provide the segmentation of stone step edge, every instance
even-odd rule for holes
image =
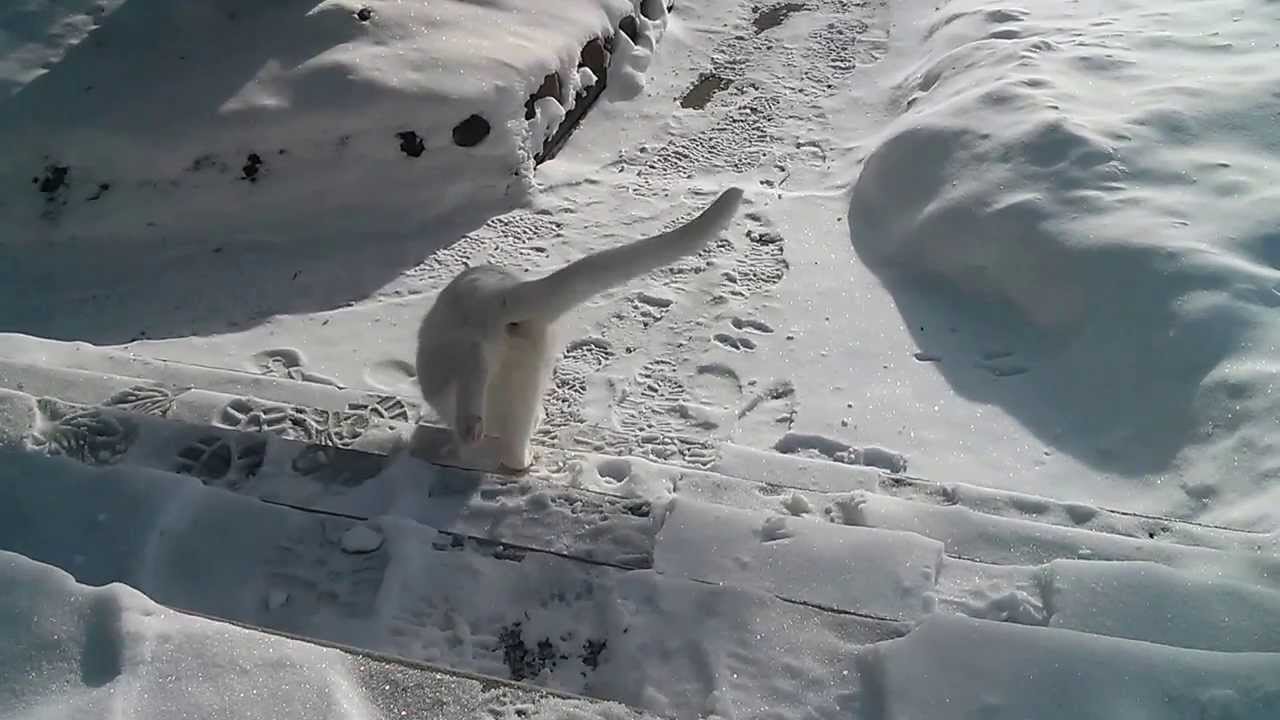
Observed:
[[[677,575],[673,577],[709,587],[725,587],[766,595],[784,603],[834,615],[849,617],[902,629],[902,635],[906,635],[906,628],[914,624],[915,620],[887,617],[874,613],[847,609],[797,598],[756,588],[715,581],[699,577]],[[550,556],[566,561],[627,572],[642,571],[650,568],[640,568],[587,558],[514,542],[501,541],[453,531],[434,528],[438,533],[452,538],[456,537],[482,546],[497,545],[497,552],[512,549],[526,553]],[[263,502],[299,512],[333,517],[365,523],[373,518],[357,515],[319,509],[259,498]],[[651,570],[660,575],[667,574],[655,568]]]
[[[638,541],[617,546],[606,542],[594,547],[589,541],[594,526],[587,514],[568,513],[569,520],[556,520],[554,511],[549,525],[525,517],[525,523],[501,523],[499,533],[485,533],[483,513],[477,526],[465,511],[452,516],[452,525],[435,525],[427,515],[410,512],[402,517],[451,537],[464,538],[510,551],[532,552],[625,571],[652,568],[657,536],[666,517],[660,502],[629,496],[612,495],[590,488],[534,479],[534,485],[546,484],[558,498],[550,500],[553,506],[561,506],[560,494],[581,497],[599,495],[618,505],[613,521],[640,527]],[[138,438],[145,437],[147,424],[173,426],[160,431],[162,438],[172,430],[195,437],[202,434],[251,436],[260,434],[222,427],[200,425],[189,418],[132,413],[119,407],[68,404],[70,408],[96,410],[105,415],[138,418],[127,425]],[[304,505],[308,493],[303,482],[298,491],[284,498],[264,494],[250,482],[241,489],[222,487],[206,480],[202,482],[250,498],[297,511],[367,522],[381,511],[322,507],[324,500],[316,498]],[[895,623],[910,617],[910,612],[881,612],[852,603],[840,608],[764,588],[753,588],[784,602],[873,621]],[[134,443],[114,459],[78,458],[88,466],[134,467],[180,477],[184,474],[169,465],[131,461],[128,454]],[[320,447],[289,438],[277,438],[264,449],[263,466],[280,467],[281,452],[294,457],[309,447]],[[10,422],[8,434],[19,442],[36,428],[44,411],[37,407],[29,412],[26,425],[19,427]],[[732,585],[693,573],[676,573],[679,577],[693,582]],[[887,538],[911,534],[900,529],[864,527]],[[8,396],[32,406],[37,398],[23,391],[9,391]],[[386,456],[351,448],[331,448],[335,452],[381,458]],[[624,503],[643,503],[642,516],[620,505]],[[535,542],[543,537],[559,537],[564,544]],[[202,391],[190,391],[178,396],[177,402],[189,395],[213,395]],[[544,533],[522,534],[517,530],[525,526]],[[365,482],[374,482],[382,468]],[[564,501],[573,506],[576,501],[571,498]],[[341,494],[331,496],[341,501]],[[813,518],[804,522],[821,522]]]
[[[392,461],[387,454],[209,422],[211,402],[234,397],[194,390],[163,398],[168,406],[150,406],[154,412],[136,412],[124,407],[39,398],[23,390],[0,391],[0,444],[43,455],[65,455],[88,466],[124,466],[195,478],[205,485],[282,506],[363,520],[388,510],[398,493],[397,480],[385,474]],[[554,539],[537,550],[577,557],[573,550],[582,550],[582,560],[638,569],[651,565],[654,527],[651,504],[637,498],[533,479],[517,486],[512,479],[478,471],[434,465],[428,458],[410,456],[397,461],[421,464],[422,479],[438,490],[403,509],[406,518],[444,531],[498,543],[529,546],[528,540],[546,537]],[[486,516],[468,513],[486,493],[520,502],[543,490],[542,512],[523,512],[524,522],[485,534]],[[625,538],[640,538],[638,542],[588,544],[597,511],[625,527]],[[105,441],[59,440],[58,426],[65,417],[73,432],[86,426],[96,439],[100,427]],[[203,463],[214,449],[225,456],[211,473]],[[444,511],[449,524],[437,525],[426,521],[456,504],[453,512]],[[564,511],[572,508],[587,508],[587,515]],[[172,448],[159,448],[177,441]]]
[[[478,535],[465,529],[466,522],[456,527],[438,527],[425,520],[417,521],[429,525],[446,535],[469,539],[480,544],[498,546],[500,552],[503,548],[514,550],[557,556],[566,560],[611,567],[622,570],[640,569],[642,567],[631,563],[611,562],[572,551],[576,546],[571,542],[566,549],[522,542],[518,537],[519,533],[502,537],[493,537]],[[794,597],[783,591],[771,591],[766,588],[756,588],[756,590],[771,595],[776,599],[790,604],[803,606],[816,610],[853,616],[868,620],[892,623],[906,621],[903,616],[889,615],[853,606],[841,607],[833,606],[801,597]],[[286,501],[274,501],[270,498],[243,491],[242,494],[299,511],[342,517],[354,521],[369,520],[371,515],[341,512],[328,508],[301,505]],[[728,482],[741,486],[749,492],[754,488],[758,491],[760,483],[735,477],[690,471],[681,475],[683,483],[695,487],[699,482],[699,475],[708,475],[703,479],[713,487],[719,483]],[[955,560],[967,560],[978,564],[994,566],[1016,564],[1022,561],[999,560],[983,557],[974,557],[963,552],[963,547],[958,548],[954,545],[944,552],[945,557]],[[606,495],[621,500],[635,500],[635,495],[620,495],[601,492],[596,488],[575,484],[553,483],[558,486],[562,485],[571,492]],[[190,432],[198,434],[202,426],[175,418],[149,416],[152,422],[190,426]],[[910,528],[896,526],[892,524],[885,525],[873,522],[862,527],[889,532],[913,532]],[[659,528],[655,528],[653,536],[639,548],[626,549],[632,553],[624,556],[632,558],[634,551],[649,553],[651,558],[654,547],[653,541]],[[723,583],[695,575],[680,575],[685,579],[714,585]],[[73,381],[68,387],[84,390],[84,384],[75,382],[81,378],[77,377],[80,373],[61,371],[72,376],[68,379]],[[760,512],[761,508],[728,501],[726,506]],[[24,399],[29,406],[35,402],[35,396],[22,392],[10,394]],[[213,430],[223,433],[232,433],[244,435],[256,434],[213,426]],[[305,443],[281,438],[278,442],[292,446],[306,447]],[[910,500],[895,498],[889,496],[885,499],[910,505],[917,504]],[[110,413],[129,414],[124,409],[106,407],[102,408]],[[215,396],[219,394],[201,391],[192,391],[191,396]],[[570,531],[569,536],[575,538],[589,536],[588,532]],[[148,467],[154,470],[166,470],[172,472],[170,467],[150,466],[144,463],[137,467]],[[349,452],[373,456],[378,454],[354,450],[340,449],[341,452]],[[1183,567],[1176,561],[1157,561],[1172,567]],[[129,382],[129,378],[110,377],[120,381],[122,386]],[[616,462],[626,459],[606,457],[605,462]],[[704,495],[700,498],[705,501],[718,502],[718,500]],[[1048,561],[1047,559],[1029,561],[1029,565]],[[859,524],[839,521],[840,525]],[[931,533],[923,533],[922,537],[931,537]],[[38,413],[32,413],[32,419],[38,417]],[[42,372],[47,372],[48,368],[39,368]],[[809,491],[814,495],[822,494],[815,491]],[[1164,543],[1153,543],[1153,548]],[[1026,521],[1021,521],[1022,526],[1027,526]],[[1125,557],[1113,559],[1138,559]],[[817,516],[808,521],[819,520]],[[1068,554],[1060,557],[1072,557]],[[729,581],[722,584],[734,584]],[[610,548],[605,548],[607,554]],[[229,396],[220,396],[224,399]],[[533,525],[539,527],[538,523]]]
[[[818,466],[823,474],[865,475],[877,477],[884,492],[898,496],[894,488],[909,489],[921,500],[935,504],[960,504],[983,514],[1010,516],[975,506],[973,494],[984,495],[998,503],[1010,506],[1043,503],[1057,506],[1064,515],[1073,512],[1072,508],[1086,506],[1095,511],[1099,521],[1129,518],[1140,521],[1144,531],[1162,535],[1168,525],[1199,528],[1239,536],[1240,543],[1267,537],[1268,533],[1242,528],[1063,500],[960,482],[947,483],[903,472],[897,472],[870,465],[849,464],[830,459],[809,457],[769,450],[750,448],[725,441],[716,442],[718,455],[739,449],[768,456],[770,462],[801,471]],[[309,392],[321,387],[333,399],[321,407],[340,410],[344,402],[355,396],[390,395],[381,391],[355,387],[324,386],[312,382],[162,358],[133,355],[130,359],[134,362],[222,374],[248,382],[252,380],[254,386],[266,385],[281,392],[255,396],[288,404],[296,402],[289,394],[304,388]],[[650,462],[675,468],[718,471],[722,474],[743,477],[737,472],[725,472],[722,459],[705,466],[646,459]],[[819,490],[823,488],[800,484],[744,477],[766,484],[796,490]],[[537,445],[540,449],[551,452],[591,454],[591,450]],[[391,395],[408,404],[420,408],[419,401]],[[1074,527],[1080,527],[1076,522],[1047,522]],[[111,349],[88,346],[101,353],[114,353]],[[448,432],[442,425],[430,425],[442,432]],[[1124,534],[1101,528],[1097,528],[1101,532]],[[572,434],[573,427],[560,434]],[[596,428],[583,423],[582,428]],[[1024,513],[1011,516],[1025,518]]]
[[[610,545],[595,547],[581,544],[581,539],[590,537],[589,527],[562,528],[565,532],[556,534],[568,538],[564,547],[526,542],[531,538],[540,538],[541,534],[504,533],[500,536],[478,535],[474,532],[468,532],[471,523],[460,514],[458,525],[444,528],[445,532],[486,541],[490,543],[566,557],[592,563],[635,569],[651,566],[655,534],[644,533],[649,539],[635,547],[617,547]],[[989,566],[1038,565],[1056,558],[1151,560],[1173,567],[1187,567],[1187,561],[1202,563],[1207,562],[1205,552],[1216,553],[1215,549],[1190,546],[1188,550],[1199,550],[1199,560],[1178,550],[1176,544],[1161,542],[1139,543],[1148,547],[1122,549],[1119,556],[1111,557],[1105,547],[1107,535],[1077,528],[1065,529],[1061,532],[1077,533],[1082,542],[1089,537],[1096,537],[1104,554],[1086,556],[1069,551],[1064,554],[1052,552],[1044,556],[1044,548],[1038,554],[1022,552],[1011,556],[989,555],[984,552],[975,553],[963,543],[957,546],[953,540],[943,554],[949,559],[967,561]],[[678,480],[673,478],[672,491],[678,483],[684,485],[684,493],[693,492],[696,498],[741,509],[769,512],[770,509],[750,501],[757,494],[765,496],[762,485],[756,481],[699,471],[681,471]],[[571,494],[600,495],[619,501],[637,502],[637,496],[654,504],[653,512],[662,513],[660,500],[668,493],[661,488],[655,493],[641,491],[619,494],[616,490],[590,481],[584,483],[570,477],[570,482],[551,482],[555,487]],[[228,396],[202,391],[188,391],[179,398],[192,398],[193,417],[187,419],[150,417],[152,421],[193,426],[191,432],[198,433],[204,419],[214,413],[199,408],[211,400],[225,401]],[[908,532],[940,540],[950,537],[946,528],[938,532],[923,532],[911,525],[903,525],[890,516],[883,518],[884,522],[873,519],[870,523],[851,522],[840,516],[828,516],[826,520],[843,525],[852,525],[890,532]],[[963,536],[968,525],[982,517],[989,517],[1010,532],[1010,537],[1027,539],[1036,534],[1035,527],[1051,528],[1055,526],[1037,525],[1025,520],[1012,520],[973,513],[963,512],[956,520],[964,521],[957,529]],[[822,609],[834,609],[878,619],[884,615],[855,607],[829,608],[820,604],[815,604],[804,598],[793,598],[783,593],[774,593],[783,600]],[[733,502],[705,494],[708,488],[725,487],[724,483],[738,486],[739,497],[746,498],[746,502]],[[649,463],[645,460],[620,458],[605,456],[597,459],[593,474],[596,481],[602,480],[600,472],[605,463],[633,465]],[[289,495],[289,500],[277,503],[300,509],[322,512],[342,511],[342,507],[320,507],[326,503],[320,499],[315,506],[300,505],[291,501],[308,495],[305,491],[300,494]],[[909,507],[914,506],[931,508],[928,513],[948,511],[946,507],[919,504],[907,499],[896,498],[891,495],[881,495],[885,501]],[[81,376],[87,374],[61,370],[62,374],[71,376],[64,386],[83,393],[86,388]],[[820,505],[827,500],[834,500],[857,493],[845,493],[826,494],[825,501],[819,491],[808,491],[809,496]],[[235,429],[215,426],[208,428],[210,433],[227,434],[238,433]],[[1242,578],[1255,583],[1257,570],[1247,572],[1239,569]],[[367,453],[356,450],[337,448],[337,452],[349,452],[371,456],[386,457],[377,453]],[[280,438],[277,443],[306,447],[306,443]],[[1070,537],[1057,539],[1049,545],[1076,548],[1075,544],[1062,545]],[[33,396],[24,392],[20,394],[28,408],[34,401]],[[168,466],[158,466],[145,463],[139,466],[159,470],[173,470]],[[367,519],[367,515],[336,512],[350,518]],[[260,499],[272,499],[255,492],[241,492],[246,495]],[[130,379],[106,375],[121,382],[117,387],[124,387]],[[637,564],[633,558],[650,557],[649,562]],[[103,408],[110,413],[126,413],[119,408]],[[536,531],[544,526],[536,521],[528,526]],[[357,512],[378,514],[376,508]],[[37,368],[43,374],[50,373],[49,368]],[[821,520],[822,516],[811,516],[808,520]],[[653,465],[668,471],[669,467]],[[889,620],[901,619],[896,617],[884,617]],[[105,377],[100,375],[88,374],[92,377]],[[1091,546],[1088,541],[1080,547]],[[38,410],[31,418],[39,416]],[[629,520],[619,515],[619,520]]]
[[[1137,538],[1162,538],[1179,543],[1178,535],[1187,536],[1189,544],[1210,547],[1256,542],[1266,537],[1266,533],[1090,505],[959,483],[945,483],[866,466],[760,450],[719,442],[718,459],[707,466],[683,465],[648,460],[674,469],[709,470],[782,488],[829,492],[833,483],[799,483],[785,479],[808,476],[837,478],[845,489],[864,489],[939,505],[960,505],[983,514],[1033,520],[1042,523]],[[118,351],[76,343],[117,367],[113,374],[131,378],[141,374],[119,372],[125,368],[149,370],[140,377],[167,377],[158,381],[170,387],[192,387],[199,380],[219,379],[219,383],[199,383],[212,391],[248,395],[270,401],[314,406],[329,410],[343,410],[350,402],[369,397],[394,397],[418,412],[410,420],[419,420],[421,413],[419,402],[379,392],[331,386],[239,370],[124,354]],[[771,464],[771,478],[748,478],[729,458],[748,454]],[[587,449],[538,446],[544,456],[581,454],[591,455]],[[448,430],[439,425],[419,424],[434,429],[436,443],[447,442]],[[1045,519],[1046,512],[1025,512],[1028,506],[1047,507],[1052,517]],[[433,460],[447,466],[454,462],[437,454]],[[103,373],[99,368],[68,368],[89,373]],[[1078,519],[1081,511],[1092,516],[1083,524]],[[36,338],[23,338],[34,345],[47,345]],[[497,471],[495,464],[477,469]],[[1169,533],[1170,528],[1180,529],[1181,533]]]
[[[1138,539],[1151,539],[1219,550],[1266,543],[1271,536],[1251,530],[1213,527],[1188,521],[1084,505],[1094,515],[1088,525],[1070,518],[1078,504],[958,483],[946,484],[877,469],[780,454],[722,442],[723,455],[747,455],[787,467],[792,478],[817,468],[816,473],[839,476],[843,487],[834,492],[830,483],[800,483],[748,478],[722,459],[706,469],[636,458],[675,479],[686,473],[713,473],[768,487],[822,493],[866,491],[936,506],[958,506],[996,518],[1006,518]],[[242,394],[287,405],[318,406],[325,410],[345,410],[350,403],[381,397],[394,398],[408,407],[417,407],[413,401],[383,393],[361,391],[229,369],[140,356],[126,356],[117,351],[86,345],[95,355],[108,356],[111,364],[138,366],[170,377],[162,380],[138,379],[137,375],[82,368],[54,368],[24,360],[0,361],[0,370],[9,365],[102,378],[117,378],[127,383],[182,389],[197,387],[188,380],[216,378],[216,394],[232,396],[241,395],[244,389],[275,391]],[[416,421],[416,432],[422,435],[414,454],[443,466],[459,466],[460,461],[441,452],[449,437],[449,429]],[[1036,501],[1059,511],[1059,521],[1048,521],[1016,512],[993,512],[972,502],[974,493],[999,498],[1010,507]],[[597,463],[608,456],[561,448],[538,447],[544,460],[562,465],[584,457]],[[481,466],[466,464],[467,470],[498,471],[497,465]],[[299,402],[288,396],[298,392],[320,402]],[[97,401],[82,395],[77,401],[92,404]],[[420,415],[410,414],[411,421]]]
[[[828,606],[791,597],[759,587],[711,580],[696,576],[650,570],[657,575],[698,586],[720,588],[731,592],[755,595],[770,601],[829,615],[849,618],[857,622],[870,633],[885,639],[905,636],[916,623],[917,617],[887,617],[875,613]],[[572,566],[602,568],[615,573],[606,577],[620,577],[638,569],[566,554],[535,547],[446,530],[408,518],[389,518],[429,531],[432,538],[441,537],[461,540],[463,544],[453,543],[451,547],[469,546],[471,551],[495,560],[521,562],[528,556],[536,555]],[[276,508],[283,513],[334,519],[354,525],[380,521],[378,517],[367,517],[275,502],[247,495],[239,495],[245,501],[256,501]],[[153,475],[179,477],[177,473],[155,470],[141,466],[117,465],[112,467],[126,470],[131,467],[150,471]],[[191,612],[224,621],[243,624],[239,621],[185,608],[174,608],[184,612]],[[37,456],[37,462],[59,462],[55,458]],[[149,481],[165,483],[171,478],[161,477]],[[231,492],[215,488],[206,488],[210,492]],[[309,636],[298,636],[314,640]]]

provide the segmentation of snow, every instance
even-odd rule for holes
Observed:
[[[1046,580],[1046,600],[1053,607],[1051,626],[1192,648],[1225,650],[1235,652],[1280,652],[1280,633],[1276,628],[1248,621],[1253,618],[1271,615],[1280,609],[1280,592],[1218,578],[1207,580],[1184,574],[1158,564],[1127,562],[1100,563],[1060,560],[1048,564]]]
[[[366,553],[375,551],[382,545],[383,537],[378,530],[367,525],[359,525],[353,527],[343,535],[340,543],[343,550],[349,553]]]
[[[958,717],[1062,719],[1117,717],[1136,719],[1221,717],[1254,720],[1273,717],[1280,708],[1280,658],[1273,654],[1204,652],[1096,637],[1080,633],[966,619],[937,617],[923,623],[907,637],[874,647],[858,659],[863,672],[880,680],[876,693],[866,697],[865,716],[892,718],[937,718]]]
[[[0,126],[22,152],[6,157],[5,175],[11,179],[38,174],[47,163],[68,165],[76,201],[103,181],[130,198],[102,197],[106,210],[82,218],[83,207],[64,213],[53,237],[92,232],[82,243],[137,232],[135,183],[184,183],[170,195],[182,212],[149,218],[158,224],[178,226],[199,221],[194,193],[235,193],[236,183],[191,180],[198,188],[186,188],[182,172],[200,157],[239,165],[248,152],[264,157],[263,179],[273,175],[274,183],[240,183],[240,217],[223,215],[214,225],[241,232],[270,219],[268,205],[304,190],[308,169],[340,170],[347,178],[326,177],[312,185],[334,203],[351,182],[381,174],[382,185],[408,184],[425,169],[395,160],[395,133],[412,129],[426,143],[428,155],[444,154],[445,167],[466,162],[460,151],[449,151],[451,127],[476,112],[495,125],[495,138],[479,147],[482,156],[498,154],[511,166],[519,149],[518,109],[530,91],[529,83],[550,71],[576,67],[578,48],[593,36],[606,32],[626,8],[622,3],[578,0],[535,10],[512,2],[477,4],[447,0],[423,6],[412,3],[339,1],[271,6],[246,1],[177,8],[142,2],[114,2],[85,9],[80,21],[94,29],[87,42],[64,38],[49,71],[32,78],[7,78],[10,94]],[[38,202],[12,205],[6,218],[30,233],[42,229],[31,214]],[[463,200],[437,186],[428,216],[437,215]],[[368,22],[356,17],[361,7],[372,11]],[[206,202],[201,209],[216,214],[217,202]],[[202,82],[187,80],[196,67]]]
[[[1275,592],[1179,579],[1166,570],[1123,563],[1054,563],[1047,569],[1054,611],[1051,628],[1029,628],[935,612],[901,640],[889,640],[849,617],[774,602],[767,593],[679,580],[666,572],[593,570],[532,553],[515,562],[476,547],[432,540],[428,528],[397,518],[382,518],[386,557],[339,566],[322,548],[328,534],[340,556],[344,539],[367,526],[351,523],[343,533],[322,517],[304,516],[160,473],[125,468],[91,469],[70,461],[9,454],[5,459],[5,508],[26,508],[4,518],[3,545],[100,581],[117,576],[172,604],[340,641],[356,638],[378,650],[501,675],[511,663],[533,663],[533,655],[512,656],[488,630],[520,617],[515,636],[531,646],[538,637],[569,638],[558,653],[606,637],[598,671],[581,681],[577,654],[541,670],[540,680],[686,718],[699,711],[729,717],[773,717],[783,708],[808,708],[822,717],[874,717],[879,702],[886,717],[949,717],[960,708],[1022,716],[1046,700],[1090,688],[1086,717],[1201,717],[1204,712],[1230,712],[1223,717],[1266,718],[1278,708],[1276,654],[1242,650],[1276,646],[1270,623],[1251,627],[1224,622],[1223,615],[1276,618]],[[59,635],[101,644],[96,606],[123,613],[123,653],[153,652],[107,685],[143,684],[163,667],[201,690],[174,697],[151,691],[128,695],[157,704],[129,706],[141,718],[173,707],[199,708],[231,687],[265,708],[334,702],[328,713],[344,717],[360,694],[343,683],[343,660],[333,652],[180,616],[119,585],[98,589],[76,585],[67,574],[5,553],[6,583],[11,592],[3,606],[24,633],[41,632],[23,608],[40,607]],[[23,703],[49,703],[82,680],[84,651],[56,643],[72,676],[58,683],[46,676],[17,695]],[[710,661],[716,669],[716,689],[709,693],[700,665]],[[856,583],[870,591],[889,585],[863,572]],[[43,535],[14,520],[37,512]],[[265,662],[274,681],[252,695]],[[1140,604],[1176,597],[1166,614]],[[281,667],[308,679],[277,685]],[[16,648],[34,647],[29,634],[15,634]],[[880,545],[880,553],[898,552],[895,538]],[[298,590],[282,603],[280,582]],[[144,503],[158,498],[169,508],[162,513]],[[1163,646],[1119,638],[1156,637]],[[110,539],[136,538],[133,551]],[[532,590],[543,599],[527,606],[523,597]],[[98,702],[87,687],[76,702]],[[265,595],[268,611],[250,601]],[[154,653],[157,641],[174,650]],[[262,551],[280,544],[282,555]],[[1204,644],[1214,652],[1184,649]]]
[[[489,717],[852,718],[1269,718],[1280,716],[1280,448],[1275,430],[1280,257],[1277,253],[1277,5],[1263,0],[785,2],[596,0],[168,4],[152,0],[21,2],[0,13],[0,303],[0,624],[0,717],[390,716],[435,705],[434,684],[392,712],[353,655],[176,613],[172,608],[637,707],[572,700],[463,705]],[[748,187],[741,214],[707,252],[600,295],[566,317],[533,472],[512,478],[443,453],[431,411],[418,404],[412,345],[424,307],[461,267],[495,261],[532,277],[589,252],[671,227],[731,184]],[[605,92],[555,159],[532,167],[545,140],[578,117],[580,93],[606,80]],[[586,42],[612,34],[606,74],[579,65]],[[474,113],[491,126],[476,145],[458,141],[454,131]]]
[[[138,717],[276,718],[288,715],[351,720],[378,717],[353,677],[343,653],[293,640],[277,638],[178,613],[155,604],[134,589],[118,584],[89,588],[62,571],[9,552],[0,552],[0,628],[6,640],[0,651],[0,671],[5,679],[0,716],[9,718]]]
[[[205,332],[226,330],[223,323],[207,324],[232,308],[274,312],[278,302],[325,310],[366,295],[463,232],[523,202],[543,130],[524,121],[524,102],[550,72],[562,77],[562,103],[572,104],[582,78],[577,68],[582,47],[593,38],[611,35],[624,15],[637,13],[628,0],[572,0],[546,5],[448,0],[426,4],[385,0],[269,4],[240,0],[184,7],[146,0],[24,4],[0,13],[0,181],[15,191],[0,206],[6,245],[23,254],[24,263],[0,269],[6,287],[5,326],[29,330],[48,322],[43,300],[76,306],[94,295],[116,295],[111,311],[123,318],[153,318],[185,296]],[[123,330],[62,315],[60,336],[105,338]],[[475,146],[459,147],[456,129],[474,114],[488,123],[488,134]],[[334,259],[352,248],[361,251],[359,269],[334,273]],[[110,288],[133,285],[143,276],[151,283],[146,297],[120,297]],[[282,265],[299,285],[270,290]],[[652,43],[667,21],[640,20]],[[195,269],[205,277],[196,284],[177,279]]]
[[[1002,407],[1037,435],[1096,471],[1138,479],[1124,489],[1147,493],[1163,512],[1197,513],[1232,525],[1276,457],[1259,424],[1276,413],[1270,404],[1276,273],[1266,249],[1274,221],[1273,138],[1275,108],[1257,101],[1276,80],[1278,50],[1256,23],[1226,22],[1228,14],[1268,13],[1266,4],[1173,3],[1154,16],[1140,4],[1080,3],[1012,10],[983,3],[952,2],[924,32],[920,60],[902,76],[897,89],[902,110],[870,152],[854,186],[849,221],[857,254],[882,275],[914,337],[959,394]]]
[[[944,548],[941,544],[922,536],[744,511],[678,497],[666,518],[655,549],[655,567],[661,571],[759,589],[837,609],[896,619],[918,618],[925,606],[924,594],[932,588]]]
[[[141,718],[265,718],[298,717],[362,719],[410,716],[444,720],[482,712],[485,717],[592,720],[646,720],[650,718],[615,704],[595,703],[520,690],[486,688],[474,680],[407,667],[175,612],[118,583],[95,588],[77,582],[64,571],[0,550],[0,626],[6,641],[0,649],[0,677],[4,678],[0,718],[64,718],[118,716]]]

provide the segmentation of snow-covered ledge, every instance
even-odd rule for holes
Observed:
[[[318,238],[368,230],[379,218],[393,218],[400,233],[433,224],[461,206],[507,205],[524,191],[535,163],[553,156],[608,81],[619,87],[615,100],[633,94],[668,18],[665,0],[562,0],[532,3],[515,0],[402,2],[395,0],[225,0],[187,4],[158,0],[78,0],[0,12],[0,181],[7,189],[0,203],[0,224],[7,228],[5,244],[90,239],[126,242],[162,236],[169,242],[216,234],[221,242],[276,236]]]

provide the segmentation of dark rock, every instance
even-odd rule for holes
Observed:
[[[611,54],[603,38],[594,38],[584,46],[580,56],[579,67],[588,67],[596,77],[598,82],[605,78]]]
[[[252,182],[256,182],[261,168],[264,164],[260,156],[256,153],[249,153],[245,163],[242,167],[242,178]]]
[[[418,158],[425,152],[425,142],[413,131],[403,131],[396,134],[396,137],[401,141],[400,150],[410,157]]]
[[[52,195],[60,190],[68,184],[69,167],[57,165],[48,165],[45,169],[45,176],[40,180],[38,188],[41,193]]]
[[[637,19],[632,15],[623,17],[619,24],[619,30],[625,34],[633,43],[639,43],[639,29]]]
[[[535,154],[535,164],[540,164],[554,158],[587,113],[594,105],[606,87],[608,65],[610,61],[613,37],[595,38],[587,42],[580,54],[580,66],[586,66],[598,77],[595,84],[581,89],[576,95],[563,120],[554,134],[544,142],[542,149]]]
[[[454,143],[461,147],[473,147],[483,141],[489,134],[491,130],[490,123],[482,117],[476,114],[472,114],[453,128],[452,135]]]
[[[540,99],[546,97],[551,97],[563,102],[561,94],[561,85],[559,77],[556,72],[552,72],[545,77],[541,85],[537,91],[530,95],[525,104],[525,120],[532,120],[536,116],[535,107],[535,103]]]

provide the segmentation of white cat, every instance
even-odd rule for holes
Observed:
[[[542,396],[555,353],[550,327],[561,315],[600,292],[700,251],[728,224],[736,212],[744,192],[735,186],[725,191],[697,217],[673,230],[586,256],[542,278],[525,281],[501,267],[486,265],[465,269],[442,290],[419,328],[416,370],[423,397],[451,427],[462,445],[473,445],[486,435],[496,438],[499,463],[512,470],[525,470],[531,462],[530,441],[540,417]]]

